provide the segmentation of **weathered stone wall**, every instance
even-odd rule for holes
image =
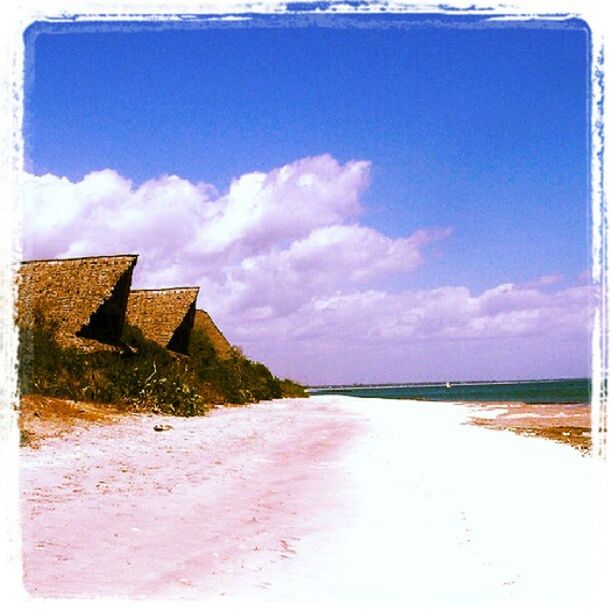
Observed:
[[[206,333],[219,357],[226,360],[232,356],[233,348],[206,312],[195,308],[199,287],[130,290],[132,275],[137,259],[137,255],[118,255],[116,256],[32,261],[21,263],[18,276],[17,324],[21,327],[33,326],[39,316],[53,330],[57,340],[62,346],[72,346],[87,350],[99,350],[109,344],[117,344],[121,335],[124,322],[139,327],[145,337],[178,353],[187,353],[191,330],[196,325]]]
[[[221,332],[207,312],[199,309],[195,311],[195,319],[194,328],[200,330],[206,334],[214,348],[217,355],[221,359],[228,359],[232,356],[233,352],[232,346]]]
[[[195,287],[180,288],[133,290],[129,294],[127,310],[127,322],[139,328],[145,337],[156,342],[162,346],[170,348],[179,352],[186,352],[190,334],[193,324],[195,305],[199,289]],[[175,335],[180,336],[176,341],[172,342]]]
[[[98,342],[118,342],[121,333],[133,269],[137,260],[137,255],[120,255],[103,257],[89,257],[59,260],[44,260],[23,262],[18,271],[18,295],[16,311],[17,324],[21,327],[31,327],[41,317],[53,330],[58,343],[67,346],[95,347]]]

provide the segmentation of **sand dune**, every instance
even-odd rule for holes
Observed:
[[[238,602],[257,600],[340,603],[422,605],[565,605],[583,609],[595,596],[595,519],[598,501],[593,460],[566,445],[466,425],[468,408],[450,404],[326,396],[269,402],[243,409],[221,408],[207,417],[187,419],[145,415],[128,416],[110,424],[77,427],[62,438],[42,441],[39,448],[22,448],[21,468],[25,587],[32,596],[97,596],[220,598]],[[154,425],[167,425],[172,428],[155,432]]]

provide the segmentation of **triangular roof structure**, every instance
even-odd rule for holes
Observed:
[[[190,334],[194,324],[196,299],[199,291],[199,287],[178,287],[159,289],[140,289],[130,291],[127,310],[127,320],[129,324],[138,327],[146,338],[176,352],[187,354]]]
[[[232,346],[221,332],[207,312],[197,308],[195,315],[194,329],[201,330],[209,339],[217,355],[221,359],[229,359],[233,354],[233,350]]]
[[[43,323],[50,327],[59,345],[90,349],[98,349],[108,345],[118,345],[121,336],[133,271],[138,255],[103,256],[25,261],[21,263],[17,275],[18,291],[16,319],[19,327],[31,327],[36,323]]]

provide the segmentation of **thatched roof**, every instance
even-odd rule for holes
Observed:
[[[137,260],[137,255],[117,255],[113,256],[85,257],[66,259],[32,260],[21,263],[18,272],[17,324],[21,327],[30,327],[42,320],[53,332],[58,343],[64,346],[75,346],[81,348],[99,348],[98,343],[118,344],[122,330],[133,269]]]
[[[187,353],[190,332],[193,326],[195,314],[195,304],[199,290],[196,286],[159,289],[143,289],[130,291],[127,310],[127,320],[129,324],[139,327],[145,337],[156,342],[162,346],[181,353]]]
[[[206,334],[214,348],[217,355],[220,359],[228,359],[232,356],[233,352],[232,346],[218,328],[208,313],[198,309],[195,314],[194,329],[200,330]]]

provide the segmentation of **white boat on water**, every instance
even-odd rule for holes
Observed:
[[[451,388],[451,386],[450,382],[447,381],[445,385],[446,388]]]

